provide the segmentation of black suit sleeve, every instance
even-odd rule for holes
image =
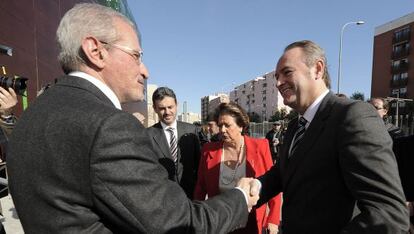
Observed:
[[[258,178],[258,179],[261,183],[260,198],[256,206],[256,207],[260,207],[262,205],[267,202],[275,196],[282,192],[282,182],[280,169],[280,165],[281,164],[277,163],[276,164],[272,166],[272,168],[263,175],[259,177]]]
[[[338,144],[339,162],[344,180],[347,186],[356,200],[360,213],[344,228],[343,233],[404,233],[408,228],[408,214],[405,204],[405,200],[402,189],[397,167],[396,160],[392,151],[392,141],[381,120],[372,108],[367,103],[357,102],[350,105],[344,114],[344,120],[338,129],[339,133]]]
[[[232,190],[215,197],[204,202],[191,202],[177,183],[168,180],[166,171],[158,163],[151,147],[150,139],[143,126],[137,123],[136,118],[124,113],[113,115],[104,121],[96,135],[91,154],[91,166],[90,170],[92,187],[93,201],[102,217],[112,221],[121,230],[132,233],[142,230],[146,233],[225,233],[246,224],[248,213],[244,196],[240,191]]]

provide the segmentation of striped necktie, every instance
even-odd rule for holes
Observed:
[[[173,161],[176,162],[177,160],[177,151],[178,153],[177,144],[177,139],[174,132],[174,128],[170,127],[171,128],[167,128],[167,129],[170,134],[170,150]]]
[[[291,144],[291,147],[290,152],[288,157],[290,158],[291,154],[292,156],[293,154],[303,137],[306,129],[305,128],[307,121],[305,118],[301,117],[300,117],[297,128],[295,132],[293,140]]]

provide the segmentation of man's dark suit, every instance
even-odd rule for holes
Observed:
[[[395,158],[392,149],[392,141],[377,113],[369,104],[336,97],[333,93],[328,93],[323,100],[314,118],[307,129],[303,138],[293,154],[288,160],[288,152],[297,124],[297,120],[291,121],[285,139],[285,143],[281,149],[281,163],[276,165],[267,173],[259,179],[262,184],[261,199],[260,203],[269,199],[278,193],[283,191],[282,228],[284,234],[297,233],[361,233],[383,233],[396,234],[408,229],[408,214],[404,204],[404,199]],[[352,217],[356,203],[361,212],[358,216]]]
[[[170,180],[178,182],[184,190],[189,198],[192,199],[197,178],[197,173],[201,151],[198,136],[198,130],[195,125],[190,124],[183,122],[177,121],[178,145],[178,149],[177,166],[174,165],[169,146],[164,131],[160,122],[157,123],[148,129],[148,133],[152,138],[154,144],[154,148],[158,149],[157,152],[159,162],[167,169]]]
[[[37,99],[23,114],[14,130],[9,143],[8,171],[11,192],[21,222],[26,233],[206,233],[223,233],[246,223],[248,214],[244,195],[239,191],[233,190],[219,198],[210,200],[204,203],[196,202],[192,203],[177,184],[169,180],[167,172],[157,161],[152,148],[150,138],[145,129],[131,114],[116,109],[112,103],[101,91],[88,81],[80,78],[67,76],[61,79]]]

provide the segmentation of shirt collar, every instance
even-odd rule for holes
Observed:
[[[303,116],[307,121],[306,128],[308,127],[310,123],[313,119],[316,114],[317,111],[323,99],[329,92],[329,90],[326,90],[309,106],[303,115]]]
[[[162,127],[165,132],[167,128],[171,127],[175,129],[176,131],[177,127],[177,121],[175,120],[171,125],[167,125],[161,121],[160,122]]]
[[[94,85],[101,91],[109,98],[116,108],[122,110],[122,108],[119,100],[115,93],[103,82],[96,78],[84,72],[78,71],[73,71],[75,72],[71,72],[67,75],[79,77],[84,79],[90,82]]]

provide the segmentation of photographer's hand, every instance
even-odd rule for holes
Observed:
[[[9,88],[8,91],[2,87],[0,87],[0,114],[6,116],[8,116],[12,114],[13,109],[16,105],[18,101],[17,100],[17,96],[15,92],[12,88]]]

